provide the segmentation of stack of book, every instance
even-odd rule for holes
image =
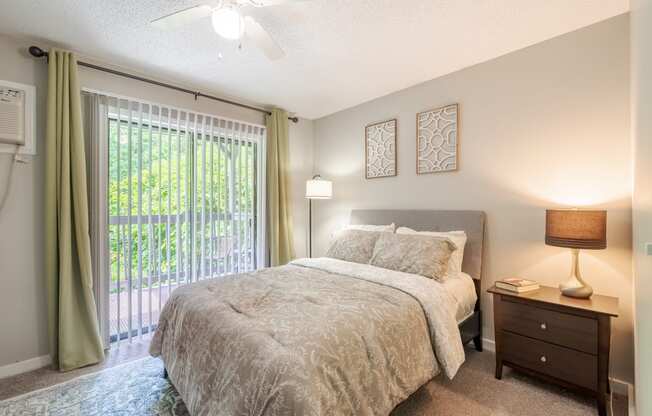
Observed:
[[[496,288],[513,292],[519,293],[528,292],[534,290],[539,289],[539,284],[535,281],[518,278],[506,278],[495,283]]]

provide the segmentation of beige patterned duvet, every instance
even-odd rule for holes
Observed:
[[[163,358],[171,380],[179,392],[192,415],[387,415],[399,403],[441,371],[452,378],[465,358],[453,309],[453,301],[439,283],[419,276],[326,258],[298,260],[288,265],[230,277],[208,280],[176,289],[164,308],[150,350],[151,354]]]

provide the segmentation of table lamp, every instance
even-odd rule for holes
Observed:
[[[321,178],[321,176],[317,174],[310,180],[306,181],[306,191],[305,196],[309,201],[309,257],[312,257],[312,199],[332,199],[332,182]]]
[[[546,225],[545,244],[554,246],[571,248],[572,258],[571,274],[568,280],[558,285],[563,295],[578,298],[589,298],[593,292],[592,287],[582,279],[579,267],[579,249],[606,249],[606,222],[607,212],[602,210],[554,209],[547,209],[546,214]]]

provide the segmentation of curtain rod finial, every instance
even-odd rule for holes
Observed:
[[[288,117],[288,119],[295,123],[298,123],[299,120],[298,117]]]
[[[28,50],[31,55],[38,58],[43,57],[47,57],[48,55],[48,53],[36,46],[30,46]]]

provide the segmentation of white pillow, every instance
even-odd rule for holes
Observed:
[[[396,228],[394,223],[387,225],[379,225],[357,224],[351,224],[347,225],[342,229],[347,230],[357,230],[366,231],[387,232],[394,233]]]
[[[455,275],[461,272],[464,252],[464,248],[467,240],[466,232],[462,231],[437,232],[425,231],[420,232],[407,227],[399,227],[396,231],[397,234],[416,234],[447,238],[451,240],[458,248],[451,255],[448,265],[448,275]]]

